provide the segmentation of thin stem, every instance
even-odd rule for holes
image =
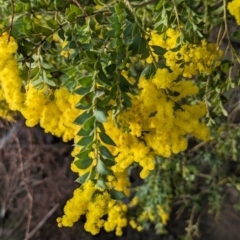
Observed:
[[[98,128],[97,124],[97,120],[95,118],[94,123],[94,139],[96,142],[96,146],[94,150],[95,158],[98,163],[98,150],[99,148],[98,143],[99,145],[98,140],[98,133],[97,128]],[[93,92],[95,93],[97,89],[97,84],[96,79],[98,71],[95,70],[93,77]],[[93,100],[93,112],[96,107],[97,103],[97,98],[94,97]]]
[[[12,31],[14,18],[15,9],[14,8],[14,0],[11,0],[11,22],[9,31],[8,42],[10,41],[10,36]]]
[[[129,10],[130,10],[133,14],[134,10],[131,3],[127,0],[123,0],[123,1]],[[134,17],[135,19],[135,14]]]
[[[180,31],[180,22],[179,18],[178,14],[179,16],[178,12],[175,0],[172,0],[174,6],[174,10],[177,22],[179,33]]]
[[[85,16],[88,16],[86,12],[79,2],[76,0],[72,0],[82,11]]]
[[[27,195],[29,202],[28,216],[24,240],[27,240],[30,229],[31,220],[32,216],[33,202],[33,197],[31,192],[32,192],[31,188],[28,183],[25,176],[24,172],[24,168],[23,161],[22,157],[20,144],[18,139],[16,136],[14,137],[17,145],[19,156],[21,171],[21,176],[24,184],[25,190],[26,188]]]
[[[151,1],[144,2],[137,4],[132,4],[131,6],[134,8],[138,8],[145,7],[147,5],[152,4],[156,2],[156,0],[149,0]]]
[[[26,239],[27,240],[29,240],[46,222],[49,217],[51,217],[52,214],[58,209],[59,205],[58,203],[54,205],[54,206],[44,217],[37,225],[28,235]]]

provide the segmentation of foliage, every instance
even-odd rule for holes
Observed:
[[[168,222],[173,202],[177,199],[194,206],[207,196],[211,204],[220,197],[222,189],[217,182],[224,177],[224,170],[216,181],[216,174],[223,168],[217,155],[225,156],[225,142],[217,141],[215,129],[220,129],[220,135],[226,131],[218,127],[228,113],[224,107],[228,92],[239,85],[239,72],[236,73],[235,65],[239,60],[239,55],[232,42],[228,26],[229,15],[226,2],[197,0],[191,1],[174,0],[168,1],[163,0],[142,2],[126,0],[100,2],[100,0],[84,2],[76,1],[47,1],[16,0],[7,2],[1,1],[0,13],[3,17],[0,23],[1,34],[0,39],[0,84],[4,106],[0,113],[4,117],[10,120],[14,110],[20,112],[26,120],[26,125],[32,127],[39,123],[45,131],[62,138],[65,141],[74,140],[72,171],[77,172],[79,176],[76,181],[82,185],[74,191],[74,195],[66,204],[63,217],[57,219],[58,226],[72,226],[82,215],[86,215],[85,229],[93,234],[97,234],[103,226],[106,231],[114,231],[120,236],[128,220],[131,226],[140,230],[147,227],[150,221],[154,223],[158,232],[164,232],[164,227]],[[195,156],[193,148],[185,154],[181,152],[189,148],[188,143],[194,136],[199,140],[208,141],[209,155],[202,151]],[[129,180],[129,175],[136,164],[141,166],[140,178],[146,179],[144,185],[134,190]],[[198,177],[203,177],[208,188],[203,192],[194,190],[194,183]],[[239,8],[235,0],[227,6],[239,25]],[[127,208],[135,205],[138,201],[139,208],[136,216],[128,216]],[[201,168],[205,160],[212,173],[203,174]],[[209,35],[217,29],[218,33],[213,43],[208,42]],[[125,200],[132,192],[136,192],[136,197],[129,205]],[[236,148],[228,157],[237,161]],[[232,38],[239,39],[240,29],[232,33]],[[226,37],[228,47],[220,49]],[[190,239],[193,231],[188,227],[187,235]],[[226,182],[238,186],[230,177]],[[212,138],[206,125],[212,126]],[[237,143],[238,136],[234,135],[230,138]],[[218,150],[213,152],[214,146],[218,146]],[[6,113],[6,104],[10,112]]]

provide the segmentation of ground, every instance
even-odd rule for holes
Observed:
[[[59,229],[56,224],[56,218],[64,213],[62,211],[65,201],[71,197],[73,189],[79,185],[73,181],[78,177],[70,171],[70,164],[72,160],[70,156],[72,142],[68,143],[64,143],[59,139],[44,133],[40,127],[28,128],[25,125],[23,119],[19,118],[15,123],[11,123],[1,120],[0,125],[0,240],[25,240],[29,239],[40,240],[110,240],[114,239],[125,240],[156,240],[160,239],[165,240],[178,240],[183,233],[187,225],[186,220],[189,214],[187,210],[179,218],[174,210],[167,228],[170,234],[166,235],[156,235],[153,227],[147,231],[138,232],[129,228],[125,229],[122,237],[118,238],[112,233],[105,233],[103,230],[98,236],[92,236],[83,230],[84,219],[82,219],[72,228],[63,228]],[[222,212],[216,217],[208,213],[207,207],[203,214],[200,226],[199,239],[206,240],[240,240],[239,232],[240,220],[240,214],[232,207],[238,198],[234,189],[228,189],[222,208]],[[24,238],[26,232],[28,232],[28,239]]]

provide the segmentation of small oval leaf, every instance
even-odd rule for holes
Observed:
[[[122,192],[112,189],[110,190],[109,191],[109,192],[111,196],[112,199],[121,200],[127,196]]]
[[[107,175],[111,174],[111,172],[105,164],[99,159],[97,162],[97,164],[96,168],[98,173],[102,175]]]
[[[105,143],[109,145],[116,146],[117,146],[113,140],[106,134],[102,132],[99,133],[100,138],[104,144]]]
[[[104,111],[99,108],[95,108],[93,112],[94,112],[94,116],[95,116],[97,121],[102,122],[106,122],[107,121],[107,117]]]
[[[75,161],[74,160],[74,164],[80,169],[85,169],[89,167],[89,165],[90,167],[93,161],[94,160],[88,157],[84,158],[86,159],[82,159]]]

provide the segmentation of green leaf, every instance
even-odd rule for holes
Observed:
[[[119,23],[113,23],[115,24],[111,24],[111,27],[115,32],[121,29],[121,24]]]
[[[232,37],[237,40],[240,41],[240,31],[236,31],[232,33]]]
[[[157,5],[155,9],[158,10],[161,8],[165,1],[166,0],[160,0]]]
[[[52,34],[52,30],[48,28],[44,27],[39,28],[41,29],[40,32],[41,33],[47,36],[51,35]],[[38,31],[38,33],[39,33],[39,32]]]
[[[41,61],[41,64],[42,68],[46,69],[50,69],[53,68],[53,65],[50,64],[43,61]],[[49,79],[45,81],[51,81]]]
[[[85,52],[87,56],[90,60],[95,62],[97,58],[97,56],[94,52],[90,51],[85,51]]]
[[[119,22],[118,16],[115,14],[114,14],[108,18],[108,21],[112,24],[110,25],[116,24],[120,23]]]
[[[105,131],[104,124],[100,122],[99,123],[98,121],[97,126],[101,132],[105,133]]]
[[[55,87],[56,85],[56,83],[52,80],[48,78],[47,73],[44,69],[42,73],[44,74],[42,75],[43,77],[44,82],[51,86]]]
[[[130,96],[128,95],[124,92],[122,92],[122,97],[124,101],[123,100],[123,105],[126,107],[132,107],[132,104]]]
[[[154,64],[155,63],[152,63],[148,65],[147,66],[142,72],[141,75],[145,77],[146,79],[150,79],[154,76],[156,72],[156,68]]]
[[[119,2],[119,3],[115,5],[115,11],[117,15],[122,15],[123,13],[123,9],[124,11],[125,5],[124,6],[123,2]]]
[[[75,165],[80,169],[85,169],[92,165],[93,160],[92,158],[86,157],[86,158],[75,161],[74,162]]]
[[[81,184],[85,183],[86,181],[94,179],[94,178],[96,174],[96,167],[92,167],[91,169],[92,170],[88,172],[80,176],[80,177],[75,180],[75,182],[77,182]]]
[[[227,73],[233,65],[233,62],[229,60],[223,60],[221,63],[221,70],[225,73]]]
[[[142,54],[145,48],[147,48],[147,44],[145,39],[141,36],[139,32],[135,35],[135,36],[132,44],[130,45],[129,50],[130,52],[131,50],[133,55],[139,54]]]
[[[102,141],[103,142],[109,145],[116,146],[115,142],[106,134],[102,132],[99,133],[100,138]]]
[[[224,10],[224,4],[222,5],[216,9],[214,9],[214,13],[217,15],[220,15]]]
[[[51,19],[46,21],[49,28],[52,29],[56,29],[58,26],[58,21],[54,20],[56,19],[51,18]]]
[[[93,6],[85,6],[84,9],[87,14],[88,15],[92,15],[94,11]]]
[[[96,167],[94,166],[93,168],[92,166],[92,170],[91,168],[90,174],[87,180],[91,180],[95,178],[96,174]]]
[[[83,15],[82,14],[82,10],[77,6],[73,4],[70,4],[70,11],[72,12],[74,12],[79,16]]]
[[[114,160],[102,158],[103,159],[101,159],[106,166],[110,167],[115,165],[116,163]]]
[[[115,38],[115,30],[111,30],[107,32],[107,36],[111,38]]]
[[[102,13],[98,13],[100,14],[96,14],[95,17],[96,21],[100,24],[103,24],[103,18],[104,20],[103,15]]]
[[[108,74],[113,74],[115,72],[116,68],[116,64],[112,64],[108,65],[105,69],[106,70]]]
[[[93,82],[93,76],[84,76],[79,79],[78,80],[79,84],[84,87],[88,87],[92,86]]]
[[[92,87],[81,87],[77,88],[75,91],[74,89],[74,93],[78,94],[79,95],[84,95],[90,92],[90,91]]]
[[[96,169],[99,174],[103,175],[107,175],[111,174],[111,172],[105,164],[99,159],[98,158]]]
[[[131,83],[129,83],[129,81],[122,75],[119,76],[120,84],[125,86],[128,87],[132,87]]]
[[[120,33],[118,30],[115,34],[115,35],[117,38],[115,44],[116,44],[117,49],[120,48],[123,50],[124,50],[124,45],[122,44],[124,44],[122,39],[120,38],[118,38],[121,34],[121,30]],[[118,52],[120,52],[119,50]]]
[[[127,196],[123,193],[123,192],[112,189],[110,189],[109,192],[111,196],[112,199],[121,200]]]
[[[87,130],[95,128],[94,127],[94,125],[95,117],[93,116],[91,117],[84,122],[83,126],[84,130]]]
[[[171,89],[167,88],[166,89],[168,95],[176,97],[180,95],[180,93],[176,91],[172,91]]]
[[[92,103],[92,95],[88,93],[84,95],[81,99],[79,103],[77,103],[76,107],[79,109],[87,109],[91,107]]]
[[[221,108],[223,115],[227,117],[228,116],[228,112],[223,108],[225,107],[221,107]]]
[[[104,3],[99,0],[95,0],[93,1],[97,4],[95,5],[104,6],[105,6],[105,3]]]
[[[90,111],[84,111],[83,113],[74,120],[74,123],[78,125],[82,125],[86,120],[93,116],[93,115],[92,111],[88,112]]]
[[[69,46],[70,49],[76,49],[77,47],[75,40],[71,40],[73,41],[70,41],[68,46]]]
[[[150,54],[148,49],[146,46],[143,50],[141,57],[141,59],[147,59],[148,58]]]
[[[95,108],[93,112],[93,113],[95,117],[98,122],[106,122],[107,121],[107,117],[105,112],[99,108]]]
[[[152,45],[151,47],[157,55],[162,56],[167,52],[167,50],[161,47],[156,45]]]
[[[102,179],[104,178],[100,178],[97,180],[96,187],[102,189],[106,189],[107,187],[107,186],[104,180]]]
[[[114,159],[113,155],[112,155],[108,149],[104,146],[100,146],[99,149],[102,156],[108,159]]]
[[[125,28],[123,32],[125,38],[132,36],[133,28],[133,24],[131,23],[129,23]]]
[[[58,32],[58,36],[63,40],[65,40],[65,33],[63,29],[61,28]]]
[[[88,157],[88,156],[91,151],[89,148],[88,150],[79,151],[81,152],[77,154],[76,157],[76,158],[80,159],[84,159]]]
[[[92,129],[84,130],[82,127],[77,134],[79,136],[87,136],[92,135],[93,131]]]
[[[98,76],[101,81],[107,85],[111,86],[111,84],[109,80],[103,71],[100,69],[98,73]]]
[[[91,107],[91,103],[87,103],[87,105],[83,105],[82,103],[78,103],[75,107],[78,109],[82,110],[86,110],[90,108]]]
[[[88,172],[84,174],[79,177],[74,181],[77,182],[80,184],[81,184],[85,183],[90,173],[91,172]]]
[[[75,12],[71,12],[67,17],[67,21],[72,22],[76,19],[77,15]]]
[[[82,146],[86,146],[93,142],[94,136],[95,135],[91,135],[89,136],[85,136],[80,139],[77,143],[77,145]]]

